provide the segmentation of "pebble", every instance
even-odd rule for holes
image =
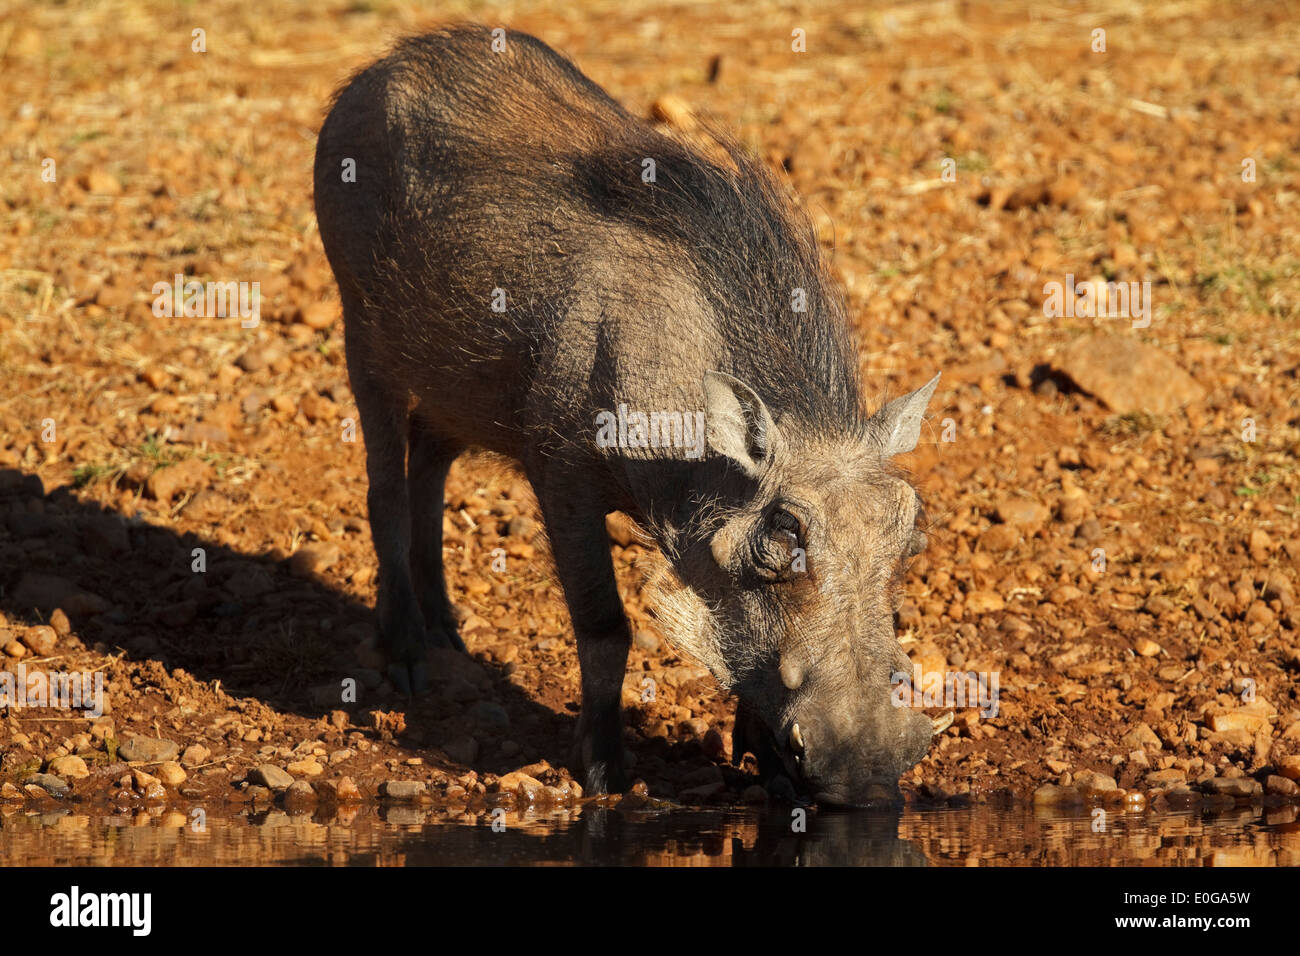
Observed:
[[[60,637],[67,636],[71,631],[71,624],[67,615],[62,608],[57,608],[50,614],[49,623]]]
[[[311,784],[302,780],[294,782],[286,791],[285,798],[286,802],[302,804],[316,802],[317,795]]]
[[[177,787],[187,779],[187,773],[180,764],[174,761],[166,761],[158,767],[158,777],[164,785]]]
[[[1147,750],[1163,750],[1163,743],[1147,723],[1143,722],[1138,724],[1120,739],[1121,746],[1126,750],[1140,749]]]
[[[132,736],[119,745],[118,752],[120,759],[129,762],[158,762],[174,760],[179,752],[179,745],[171,740],[138,736]]]
[[[1147,638],[1140,638],[1135,644],[1134,649],[1137,654],[1143,657],[1152,657],[1158,655],[1162,649],[1160,645],[1154,641]]]
[[[1216,777],[1204,782],[1203,789],[1208,793],[1225,795],[1233,797],[1250,797],[1258,795],[1263,791],[1260,782],[1247,777],[1239,778]]]
[[[313,302],[304,307],[301,312],[301,323],[314,330],[322,330],[331,326],[335,321],[338,314],[338,306],[331,302]]]
[[[998,502],[995,509],[996,517],[1004,524],[1021,526],[1031,532],[1041,527],[1050,517],[1050,511],[1044,506],[1033,499],[1016,496],[1005,498]]]
[[[1013,549],[1019,544],[1021,537],[1021,531],[1016,526],[1009,524],[995,524],[982,534],[978,540],[981,551],[1002,552]]]
[[[37,786],[54,796],[62,796],[69,792],[70,788],[69,784],[58,776],[47,773],[38,773],[26,777],[22,782],[24,786]]]
[[[24,799],[24,794],[20,789],[10,782],[6,781],[0,784],[0,800],[7,801],[15,801]]]
[[[289,773],[298,776],[306,776],[310,777],[319,776],[324,773],[324,769],[314,757],[310,757],[301,760],[289,763],[286,768]]]
[[[1185,404],[1197,402],[1204,396],[1204,389],[1165,351],[1157,347],[1137,342],[1131,336],[1115,334],[1083,335],[1058,352],[1051,362],[1052,366],[1069,377],[1080,389],[1093,395],[1114,412],[1120,414],[1143,412],[1161,416],[1172,415]],[[1160,388],[1151,388],[1151,382],[1160,382]]]
[[[381,795],[391,800],[410,802],[417,800],[426,793],[427,787],[422,781],[412,781],[390,780],[381,784],[380,789]]]
[[[22,643],[37,656],[48,656],[53,653],[57,645],[57,633],[53,627],[42,625],[26,628],[20,639]]]
[[[1060,786],[1053,784],[1044,784],[1034,791],[1032,800],[1035,805],[1046,806],[1055,806],[1076,803],[1080,801],[1082,795],[1073,786]]]
[[[981,614],[999,611],[1005,607],[1005,601],[1001,595],[993,591],[977,590],[966,595],[965,604],[966,611],[977,614]]]
[[[1117,790],[1117,782],[1113,777],[1094,771],[1084,770],[1075,774],[1073,780],[1073,786],[1082,793],[1088,794],[1104,793]]]
[[[1293,780],[1300,780],[1300,754],[1285,756],[1279,760],[1277,771],[1280,776]]]
[[[1251,733],[1269,726],[1268,718],[1259,714],[1248,713],[1241,709],[1209,716],[1208,723],[1211,730],[1218,733],[1241,730]]]
[[[170,503],[181,491],[196,491],[206,486],[209,482],[213,473],[212,465],[198,458],[189,458],[169,466],[157,469],[150,475],[145,484],[145,496],[164,503]]]
[[[1186,783],[1186,772],[1175,768],[1170,768],[1151,772],[1146,775],[1145,782],[1149,787],[1160,788],[1180,785]]]
[[[513,793],[521,799],[532,802],[538,799],[544,789],[544,785],[540,781],[529,775],[521,772],[515,771],[502,776],[499,781],[499,791]]]
[[[90,772],[85,762],[81,757],[73,755],[56,757],[49,762],[48,769],[50,773],[63,778],[82,779],[89,776]]]
[[[634,636],[633,641],[634,645],[639,649],[647,653],[653,653],[659,650],[661,643],[659,636],[651,631],[642,629],[637,631]]]
[[[362,794],[350,777],[344,776],[336,780],[321,781],[317,786],[318,792],[322,798],[329,799],[341,804],[362,802]]]
[[[1265,790],[1268,794],[1287,796],[1293,796],[1300,792],[1300,786],[1295,781],[1279,775],[1274,774],[1267,777],[1264,784]]]
[[[254,768],[248,775],[248,780],[252,783],[264,786],[273,791],[286,790],[295,781],[289,773],[273,764],[266,763]]]
[[[211,751],[205,746],[201,744],[192,744],[185,749],[180,758],[180,762],[184,767],[193,768],[204,764],[208,762],[211,756]]]

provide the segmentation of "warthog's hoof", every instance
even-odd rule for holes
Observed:
[[[387,676],[399,692],[408,697],[423,693],[428,689],[429,683],[428,667],[425,661],[421,660],[408,663],[397,661],[390,663],[387,669]]]

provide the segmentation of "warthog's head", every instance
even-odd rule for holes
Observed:
[[[813,433],[790,420],[775,421],[760,396],[737,378],[710,371],[704,380],[707,435],[714,466],[688,515],[681,516],[666,572],[656,581],[657,611],[671,640],[706,664],[739,698],[733,754],[755,753],[763,775],[785,774],[799,791],[829,805],[860,805],[897,796],[897,778],[926,754],[934,727],[921,711],[894,705],[890,675],[912,669],[895,635],[894,620],[905,563],[926,546],[920,501],[912,486],[891,470],[891,457],[915,448],[924,411],[939,377],[915,392],[891,402],[850,434]]]

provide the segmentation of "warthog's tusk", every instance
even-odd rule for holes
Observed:
[[[805,744],[798,724],[796,722],[792,727],[790,735],[790,741],[792,749],[801,754],[805,751]]]
[[[949,712],[937,718],[932,718],[933,731],[935,735],[940,734],[952,724],[955,716],[954,712]]]

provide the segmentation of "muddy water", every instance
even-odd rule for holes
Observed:
[[[223,814],[170,810],[111,816],[85,813],[74,807],[40,812],[10,808],[0,814],[0,860],[6,865],[357,865],[361,866],[635,864],[699,866],[816,865],[959,866],[994,865],[1300,866],[1300,828],[1296,808],[1109,815],[1104,821],[1085,811],[1067,814],[980,806],[968,808],[907,808],[903,812],[807,813],[805,832],[795,832],[791,811],[665,809],[633,812],[589,807],[561,812],[504,815],[494,830],[491,816],[451,816],[454,811],[393,807],[292,814],[277,809]]]

